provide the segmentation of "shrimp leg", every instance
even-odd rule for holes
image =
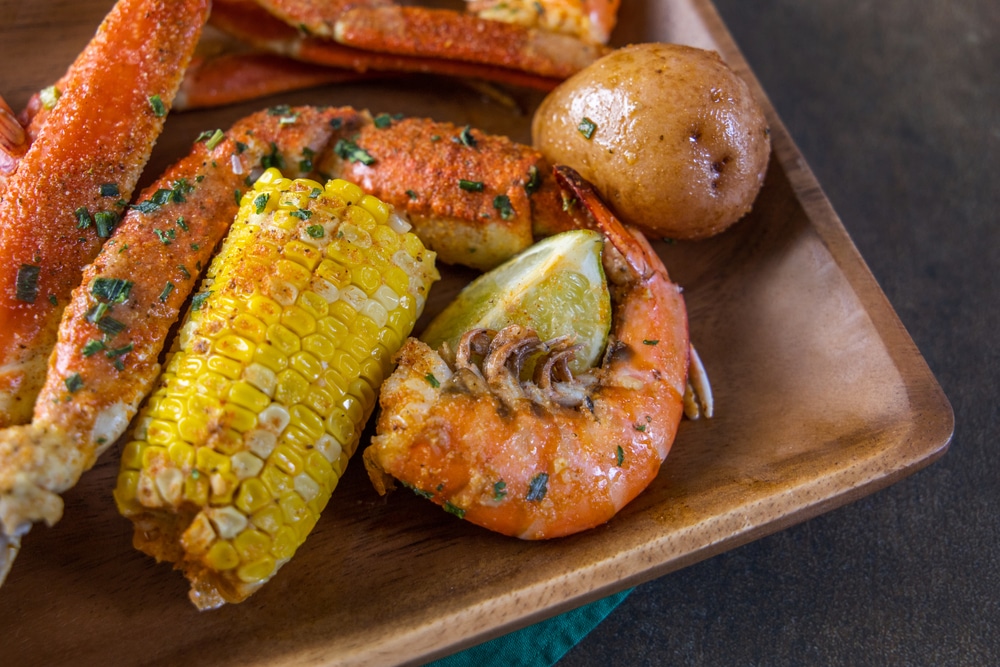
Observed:
[[[29,420],[37,394],[44,381],[46,362],[55,342],[59,319],[84,266],[95,256],[120,215],[149,156],[208,13],[209,0],[120,0],[103,22],[96,35],[64,77],[61,96],[0,193],[0,298],[0,427]]]

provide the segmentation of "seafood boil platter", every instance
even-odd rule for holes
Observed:
[[[275,473],[267,487],[285,484],[279,513],[294,514],[284,503],[316,500],[323,511],[302,524],[308,540],[282,549],[290,529],[271,529],[255,494],[234,491],[286,445],[261,426],[247,436],[248,448],[199,481],[193,452],[184,474],[156,466],[168,466],[147,452],[157,433],[154,422],[169,410],[156,394],[140,415],[136,434],[97,443],[104,453],[62,495],[59,510],[32,517],[36,525],[8,542],[15,559],[5,580],[0,574],[0,655],[4,664],[421,664],[692,564],[880,490],[944,455],[954,426],[950,405],[867,268],[709,0],[622,1],[610,39],[612,49],[633,44],[674,43],[720,53],[727,66],[746,83],[766,122],[768,149],[752,208],[728,229],[701,240],[680,240],[681,234],[650,235],[651,250],[606,225],[601,207],[573,174],[557,170],[560,185],[575,194],[564,210],[583,204],[624,259],[622,271],[634,278],[615,284],[613,298],[624,303],[632,294],[660,294],[657,307],[682,313],[686,305],[687,326],[675,347],[669,325],[628,348],[630,322],[616,320],[607,354],[593,385],[573,386],[572,374],[528,411],[529,427],[542,432],[575,428],[550,416],[570,412],[588,422],[607,424],[633,398],[606,398],[650,393],[649,413],[659,416],[657,399],[670,393],[669,413],[678,417],[666,431],[668,454],[625,505],[581,522],[534,514],[535,501],[556,502],[561,490],[555,473],[530,476],[522,524],[491,512],[516,496],[516,470],[485,482],[494,495],[478,507],[461,494],[448,496],[447,480],[434,487],[392,467],[388,431],[398,435],[410,413],[384,396],[381,413],[350,426],[361,432],[359,449],[345,469],[348,454],[328,434],[311,443],[309,459],[282,458],[282,468],[291,476],[308,463],[308,473],[293,478]],[[301,234],[293,243],[307,264],[316,246],[332,257],[332,248],[355,225],[323,219],[325,202],[355,201],[352,186],[283,180],[273,168],[244,186],[242,159],[282,167],[278,146],[271,140],[310,143],[312,135],[284,132],[315,117],[321,133],[345,131],[335,150],[348,180],[370,166],[361,136],[380,134],[390,148],[413,126],[444,152],[532,143],[534,115],[546,105],[548,89],[583,65],[535,63],[535,44],[499,63],[501,56],[462,40],[443,46],[443,32],[403,33],[404,41],[420,42],[418,58],[389,55],[392,46],[365,63],[361,74],[304,68],[295,74],[312,85],[297,90],[251,89],[262,81],[292,76],[256,68],[255,79],[230,76],[215,88],[222,99],[203,106],[196,90],[183,89],[168,115],[158,94],[149,97],[144,124],[162,127],[135,193],[147,187],[166,198],[131,205],[149,215],[170,207],[206,205],[197,192],[218,149],[239,179],[235,202],[225,188],[228,221],[243,204],[233,230],[249,228],[248,220]],[[115,4],[111,0],[0,2],[0,59],[9,64],[0,76],[0,94],[16,113],[39,91],[52,91]],[[418,303],[408,308],[417,335],[483,270],[500,261],[484,260],[490,241],[479,247],[445,234],[426,241],[438,254],[439,281],[408,224],[381,213],[386,208],[374,199],[365,203],[370,235],[409,250],[395,265],[406,268],[398,295],[372,285],[382,304]],[[139,299],[155,277],[151,301],[181,312],[187,296],[172,280],[138,266],[130,280],[95,277],[89,299],[104,299],[84,320],[106,334],[103,339],[80,339],[86,363],[113,365],[112,381],[137,357],[133,345],[116,343],[125,307]],[[262,25],[298,55],[323,51],[318,28],[256,15],[257,0],[229,0],[214,3],[215,23],[202,34],[201,52],[232,45],[234,34],[248,44]],[[603,386],[647,357],[664,366],[634,378],[670,376],[669,368],[687,366],[687,336],[711,379],[712,417],[680,420],[681,393],[630,384],[622,395]],[[449,395],[475,394],[486,384],[502,398],[492,410],[506,422],[516,400],[505,399],[486,368],[506,329],[462,338],[470,363],[464,384],[448,384]],[[202,535],[208,535],[200,548],[197,531],[184,530],[181,542],[188,556],[158,542],[173,529],[143,508],[200,495],[213,499],[201,515]],[[400,366],[416,358],[410,382],[387,382],[392,396],[434,396],[449,369],[404,346]],[[208,234],[170,208],[173,227],[156,229],[152,252],[173,256],[188,234]],[[606,37],[598,20],[587,39],[541,36],[542,47],[557,49],[569,59],[595,60],[592,46]],[[393,4],[377,4],[374,38],[362,50],[400,38],[391,20],[415,20]],[[463,2],[423,3],[463,16],[455,22],[460,37],[483,26],[513,40],[526,32],[499,22],[466,23]],[[59,378],[60,401],[51,400],[34,413],[65,416],[84,385],[80,372]],[[179,38],[145,34],[152,27],[134,21],[105,38],[141,51],[143,42]],[[223,287],[212,287],[193,295],[191,321],[212,317]],[[34,301],[40,268],[23,266],[16,280],[18,301]],[[623,420],[633,443],[659,437],[659,421]],[[156,191],[156,178],[192,151],[191,169]],[[255,376],[257,387],[279,384],[271,371],[234,369],[232,378]],[[631,328],[657,326],[656,308],[635,308]],[[450,429],[469,431],[480,418],[452,408]],[[515,195],[490,197],[498,219],[508,220]],[[628,470],[641,450],[618,447],[614,470]],[[338,298],[332,282],[303,279],[332,305]],[[391,306],[356,305],[385,328]],[[101,220],[77,209],[80,230],[101,234]],[[200,270],[215,242],[189,243]],[[365,39],[360,19],[352,32],[338,21],[336,39]],[[679,292],[669,282],[633,284],[655,274],[661,260]],[[299,204],[280,217],[273,204],[300,191]],[[132,546],[166,560],[188,559],[183,575]],[[253,532],[272,547],[221,539]],[[460,182],[461,191],[492,187],[490,177]],[[574,130],[588,138],[602,128],[586,117]],[[402,481],[402,487],[381,496],[380,476]],[[96,123],[123,109],[86,108]],[[160,51],[161,72],[151,73],[169,79],[169,47]],[[222,507],[221,497],[235,496],[245,515]],[[363,267],[347,271],[363,285],[374,279]],[[184,327],[178,339],[196,339],[205,329]],[[223,374],[239,354],[208,365]],[[118,185],[100,183],[102,197],[118,196]],[[419,200],[418,185],[404,183],[396,188]],[[248,400],[270,405],[261,391],[247,390]],[[555,340],[532,344],[557,357]],[[383,371],[359,371],[377,387]],[[221,263],[209,275],[237,276]],[[318,475],[333,473],[331,496]],[[305,164],[317,153],[296,144]],[[176,3],[205,13],[209,3]],[[53,111],[42,92],[40,118]],[[152,326],[177,332],[164,316]],[[275,279],[267,277],[274,300],[281,301]],[[6,522],[15,501],[0,502]],[[237,140],[238,124],[256,122]],[[711,164],[717,177],[730,158]],[[411,462],[429,448],[412,447]],[[280,321],[297,332],[294,318]],[[591,505],[571,495],[567,502]]]

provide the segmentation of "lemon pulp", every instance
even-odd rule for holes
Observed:
[[[610,298],[601,260],[604,238],[602,234],[589,230],[573,230],[544,239],[469,284],[426,328],[420,339],[437,350],[445,341],[453,351],[462,335],[473,328],[500,329],[511,324],[517,324],[534,329],[542,341],[565,335],[572,335],[581,346],[570,366],[574,372],[580,372],[597,364],[605,346],[611,323]]]

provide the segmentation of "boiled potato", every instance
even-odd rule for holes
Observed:
[[[680,239],[702,238],[718,233],[748,212],[763,182],[770,151],[769,131],[763,114],[746,85],[714,52],[672,44],[640,44],[616,50],[564,82],[543,101],[532,122],[533,143],[552,163],[569,165],[593,183],[616,214],[624,221],[661,236]]]

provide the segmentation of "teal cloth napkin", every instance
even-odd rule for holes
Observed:
[[[427,667],[550,667],[560,660],[567,652],[598,625],[628,596],[632,588],[619,593],[483,643],[456,654],[428,664]]]

